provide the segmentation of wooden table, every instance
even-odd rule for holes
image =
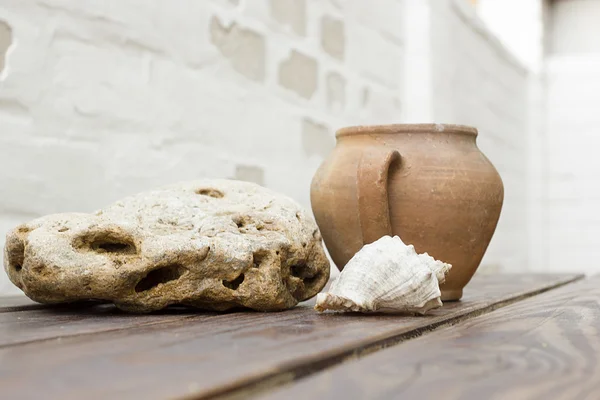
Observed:
[[[222,314],[184,310],[172,310],[150,315],[127,315],[108,305],[86,305],[66,307],[49,307],[35,304],[22,297],[0,298],[0,399],[74,399],[259,398],[282,399],[306,398],[511,399],[600,399],[600,279],[569,275],[479,275],[467,287],[463,301],[450,303],[424,317],[379,315],[317,314],[309,303],[281,313],[234,312]]]

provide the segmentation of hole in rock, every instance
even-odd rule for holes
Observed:
[[[223,286],[233,290],[237,290],[240,285],[244,280],[245,277],[244,274],[240,274],[238,277],[231,281],[223,280],[222,282]]]
[[[93,231],[87,233],[82,236],[75,239],[73,245],[76,249],[89,250],[100,253],[127,254],[134,254],[138,252],[135,245],[133,239],[123,232],[115,231],[102,232]]]
[[[21,271],[24,261],[25,245],[23,239],[17,237],[13,237],[6,245],[7,256],[8,260],[9,267],[11,267],[17,272]]]
[[[318,273],[311,277],[306,277],[303,279],[304,283],[308,285],[312,285],[319,277],[320,279],[320,273]]]
[[[136,293],[147,291],[159,285],[160,284],[164,284],[168,282],[173,281],[178,279],[185,273],[186,269],[179,265],[171,265],[156,269],[151,271],[143,278],[139,281],[135,288]]]
[[[302,262],[292,266],[290,270],[292,276],[302,279],[305,283],[309,284],[315,281],[320,274],[311,275],[311,272],[308,267],[304,262]]]
[[[252,217],[245,215],[236,215],[232,217],[232,221],[235,223],[238,228],[246,228],[250,227],[250,229],[253,225],[256,226],[256,222],[252,219]]]
[[[23,225],[19,227],[18,230],[19,233],[27,233],[31,231],[31,228],[27,227],[29,226]]]
[[[126,243],[110,242],[101,242],[96,244],[96,246],[91,246],[97,250],[102,250],[106,252],[115,253],[127,253],[131,252],[132,245]]]
[[[224,197],[224,193],[216,189],[208,188],[203,188],[196,190],[197,194],[211,197],[216,198],[220,198]]]
[[[291,273],[293,276],[302,278],[302,276],[304,273],[305,265],[303,264],[296,264],[291,267]]]
[[[44,264],[35,264],[31,266],[30,271],[35,274],[42,276],[47,276],[49,273],[49,271]]]
[[[253,254],[253,268],[259,268],[267,254],[266,252],[262,251],[258,251]]]

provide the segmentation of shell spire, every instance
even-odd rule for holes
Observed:
[[[385,236],[363,247],[348,263],[327,292],[318,294],[315,309],[320,312],[327,310],[363,312],[387,312],[398,313],[403,312],[424,314],[428,311],[442,305],[439,284],[443,283],[451,265],[434,259],[426,253],[417,254],[413,245],[405,245],[398,236]]]

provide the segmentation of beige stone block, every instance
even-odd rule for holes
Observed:
[[[240,73],[250,79],[262,82],[265,78],[265,64],[266,50],[265,39],[261,34],[246,28],[240,27],[236,22],[227,27],[221,24],[217,18],[213,17],[210,24],[210,35],[211,41],[219,50],[223,56],[229,59],[233,68]]]
[[[293,50],[289,58],[281,62],[279,66],[279,83],[280,85],[297,93],[301,96],[310,99],[318,88],[318,64],[315,59]]]
[[[325,158],[333,149],[335,145],[334,135],[327,126],[313,121],[305,117],[302,122],[302,146],[305,154],[308,156],[316,155]]]
[[[12,42],[12,30],[10,26],[4,21],[0,21],[0,72],[4,70],[5,64],[5,59],[6,53]]]
[[[270,9],[272,17],[277,21],[282,24],[290,26],[296,34],[304,36],[306,33],[306,25],[307,21],[306,12],[306,0],[270,0]]]
[[[341,20],[335,19],[325,15],[321,20],[321,43],[323,50],[333,57],[344,61],[345,51],[345,33],[344,22]]]
[[[235,172],[235,179],[244,181],[252,182],[264,186],[264,169],[258,166],[250,165],[237,165]]]
[[[345,94],[346,81],[342,75],[336,72],[329,72],[326,77],[327,97],[327,104],[330,109],[336,109],[343,110],[345,106],[345,100],[346,92]]]
[[[369,103],[370,95],[370,91],[367,87],[363,88],[361,98],[361,103],[363,108],[367,108]]]

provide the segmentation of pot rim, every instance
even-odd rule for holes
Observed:
[[[438,132],[468,134],[466,135],[478,136],[477,128],[467,125],[432,123],[420,123],[418,124],[398,124],[376,125],[350,126],[341,128],[336,131],[336,138],[355,135],[368,134],[384,134],[407,133],[434,133]]]

